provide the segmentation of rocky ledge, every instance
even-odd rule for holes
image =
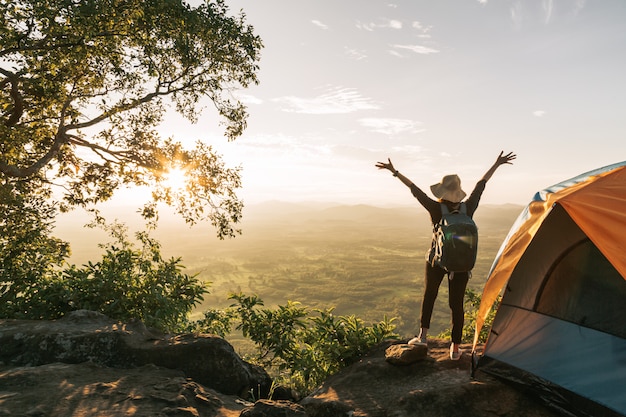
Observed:
[[[387,358],[385,353],[389,347],[402,341],[389,341],[379,345],[357,363],[332,376],[314,392],[300,401],[278,400],[283,394],[275,395],[273,399],[251,400],[268,396],[272,381],[264,370],[242,360],[226,340],[210,335],[161,335],[147,329],[140,323],[119,323],[95,312],[79,311],[57,321],[0,320],[0,416],[83,417],[131,416],[136,417],[186,416],[227,417],[382,417],[481,416],[551,417],[557,415],[526,394],[480,373],[470,379],[470,357],[465,355],[458,361],[449,361],[446,342],[438,340],[429,341],[428,354],[415,356],[407,364]]]

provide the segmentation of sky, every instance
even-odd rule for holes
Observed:
[[[235,94],[249,106],[248,128],[235,142],[227,143],[216,115],[207,110],[195,126],[172,114],[161,127],[161,133],[189,144],[199,139],[215,146],[229,166],[242,166],[243,187],[239,193],[245,205],[269,200],[334,202],[348,204],[403,205],[416,203],[407,188],[388,171],[377,170],[374,163],[391,159],[395,167],[425,191],[445,175],[457,173],[468,194],[502,151],[517,153],[515,164],[500,167],[487,185],[481,202],[493,204],[526,204],[538,190],[596,168],[626,159],[626,0],[405,0],[401,1],[327,0],[226,0],[233,14],[242,10],[264,44],[260,61],[259,84]]]

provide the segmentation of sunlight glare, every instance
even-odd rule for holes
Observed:
[[[173,190],[181,190],[185,188],[188,180],[187,173],[185,169],[177,167],[174,167],[165,175],[163,184]]]

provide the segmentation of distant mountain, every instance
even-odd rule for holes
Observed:
[[[217,239],[215,231],[209,224],[201,224],[191,227],[175,215],[162,215],[159,227],[155,235],[160,240],[166,252],[176,251],[176,255],[187,259],[186,248],[196,251],[198,247],[222,249],[226,247],[235,248],[243,244],[252,244],[270,239],[312,241],[354,238],[370,238],[395,236],[400,239],[428,238],[432,229],[428,213],[418,204],[411,206],[383,207],[361,204],[352,205],[318,202],[291,202],[270,201],[245,206],[241,225],[242,235],[222,241]],[[96,245],[111,240],[102,230],[84,228],[90,217],[83,212],[77,210],[58,218],[55,235],[70,242],[79,263],[93,258],[102,251]],[[493,229],[506,233],[521,211],[523,206],[507,205],[482,205],[477,212],[475,218],[481,230],[486,232]],[[135,207],[113,207],[102,212],[110,221],[117,219],[127,224],[131,230],[142,228],[143,222],[137,213]]]

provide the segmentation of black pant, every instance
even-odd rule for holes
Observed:
[[[454,343],[461,343],[464,320],[464,294],[469,278],[469,272],[455,272],[452,280],[448,279],[449,293],[449,304],[452,314],[452,328],[451,341]],[[430,328],[430,322],[435,301],[437,297],[440,284],[447,272],[439,266],[432,266],[426,261],[425,274],[425,288],[421,312],[421,327],[426,328]]]

